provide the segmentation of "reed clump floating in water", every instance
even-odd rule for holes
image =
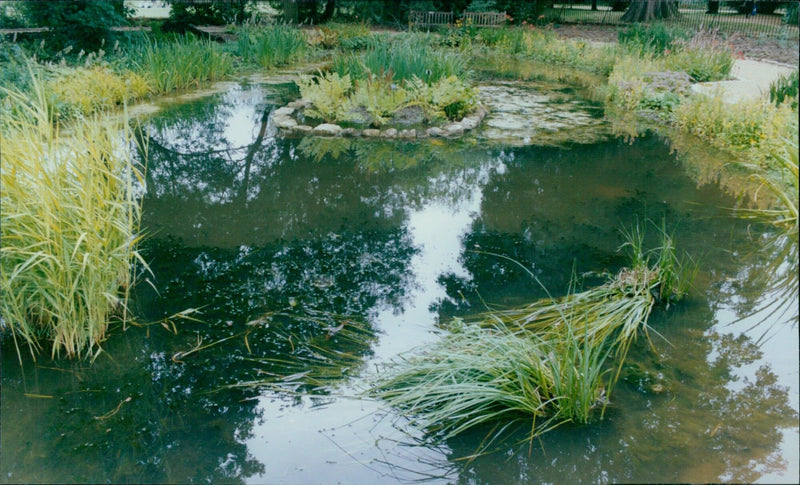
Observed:
[[[7,108],[0,116],[0,144],[2,148],[2,214],[0,292],[1,329],[15,340],[27,343],[33,356],[41,349],[44,341],[52,341],[52,354],[70,357],[96,355],[112,316],[124,312],[128,289],[132,283],[132,265],[138,256],[136,251],[140,206],[135,192],[142,179],[130,156],[131,133],[124,118],[106,121],[80,118],[63,132],[54,120],[45,86],[30,70],[31,82],[28,94],[17,91],[6,91]]]
[[[662,247],[647,253],[642,252],[643,233],[636,227],[626,234],[628,241],[623,247],[630,250],[631,266],[611,275],[603,285],[580,292],[572,292],[561,298],[547,298],[519,308],[491,311],[453,320],[449,325],[449,333],[437,344],[386,366],[369,392],[411,417],[415,423],[439,438],[446,439],[477,426],[495,424],[502,430],[515,421],[532,419],[531,438],[567,422],[587,423],[604,411],[630,345],[640,331],[647,331],[647,321],[655,304],[681,298],[688,289],[693,269],[686,259],[677,257],[671,237],[664,232]]]

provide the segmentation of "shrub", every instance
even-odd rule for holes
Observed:
[[[83,0],[67,0],[63,1],[39,1],[21,2],[24,14],[29,24],[38,27],[49,27],[50,31],[46,34],[48,41],[45,46],[51,53],[59,51],[71,45],[75,53],[83,49],[88,52],[100,49],[104,44],[109,45],[115,40],[115,35],[111,28],[116,26],[125,25],[131,10],[127,8],[122,0],[95,1]]]
[[[728,78],[734,62],[732,51],[724,49],[716,49],[705,47],[689,47],[687,48],[678,50],[665,58],[667,67],[672,70],[687,72],[694,82],[705,82],[722,80]]]
[[[798,14],[798,2],[793,2],[787,6],[786,11],[782,19],[783,23],[794,26],[797,26],[799,17]]]
[[[0,37],[0,86],[8,88],[15,88],[23,92],[27,89],[30,78],[28,74],[27,60],[22,50],[18,45],[6,42]],[[0,89],[0,100],[5,96],[4,92]]]
[[[728,77],[733,66],[734,58],[732,49],[717,38],[716,33],[711,35],[699,33],[690,39],[675,42],[674,49],[665,56],[667,67],[673,70],[685,71],[695,82],[704,82],[722,80]]]
[[[369,27],[366,23],[329,23],[320,27],[321,35],[321,43],[323,47],[330,49],[340,47],[344,50],[361,50],[367,48],[371,43],[373,35]]]
[[[190,25],[223,25],[229,23],[240,23],[246,20],[252,12],[247,7],[247,0],[239,0],[235,1],[218,1],[189,3],[184,1],[172,1],[169,18],[162,25],[162,31],[169,32],[185,33]]]
[[[665,51],[674,49],[675,43],[682,39],[687,39],[689,36],[687,32],[678,28],[668,27],[665,24],[658,22],[652,23],[636,23],[618,32],[618,40],[621,45],[638,50],[655,54],[663,54]]]

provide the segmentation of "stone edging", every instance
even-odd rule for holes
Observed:
[[[360,137],[394,139],[413,139],[433,137],[445,137],[450,138],[457,137],[477,127],[489,112],[483,105],[479,105],[477,109],[460,120],[439,127],[435,125],[424,130],[387,128],[383,130],[371,128],[360,130],[353,128],[343,128],[337,124],[323,123],[313,127],[309,125],[299,124],[293,116],[297,111],[308,107],[312,104],[306,99],[299,99],[277,109],[272,112],[274,126],[284,135],[313,135],[331,137],[339,136],[348,137]]]

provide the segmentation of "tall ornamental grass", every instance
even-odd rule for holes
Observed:
[[[145,77],[156,94],[163,94],[178,90],[185,90],[198,87],[205,82],[222,80],[233,72],[233,57],[222,49],[222,47],[208,40],[198,39],[191,36],[185,36],[169,42],[146,41],[129,54],[136,70]]]
[[[0,308],[2,333],[13,338],[19,352],[19,341],[26,342],[33,356],[42,349],[46,341],[52,341],[52,356],[97,356],[111,318],[124,314],[128,289],[132,281],[132,265],[138,256],[136,249],[140,210],[134,188],[142,179],[129,154],[131,134],[126,122],[81,118],[69,126],[69,134],[62,133],[53,119],[44,85],[33,76],[29,95],[14,90],[5,92],[10,109],[3,112],[0,127],[2,193],[0,247]]]
[[[401,410],[436,438],[447,439],[474,427],[494,424],[498,432],[487,441],[492,442],[512,422],[532,419],[531,439],[563,423],[588,423],[605,409],[630,345],[640,331],[645,331],[651,311],[657,302],[668,302],[684,296],[693,275],[693,267],[677,257],[671,237],[662,230],[663,244],[656,251],[642,252],[643,233],[635,226],[626,236],[628,241],[623,247],[630,250],[631,267],[622,269],[601,286],[580,292],[571,292],[559,299],[547,298],[520,308],[488,312],[452,320],[448,333],[439,343],[385,367],[371,390],[372,394]],[[609,365],[615,359],[616,369]]]
[[[114,109],[131,101],[143,98],[150,94],[151,88],[147,79],[139,73],[128,71],[116,72],[104,65],[97,65],[90,67],[64,68],[55,68],[45,87],[59,119],[66,119],[90,115],[96,112]]]
[[[381,76],[391,76],[393,82],[398,84],[416,77],[430,84],[451,76],[467,79],[470,75],[467,57],[457,52],[436,50],[431,47],[426,39],[413,36],[396,39],[370,47],[363,54],[334,54],[332,70],[342,76],[349,75],[353,80],[369,78],[370,74]]]
[[[237,31],[236,49],[238,54],[245,61],[266,68],[281,66],[300,60],[308,53],[305,37],[299,29],[284,24],[274,24],[272,25],[250,25],[241,27]]]

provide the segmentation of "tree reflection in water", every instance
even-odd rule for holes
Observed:
[[[671,481],[753,481],[782,468],[781,431],[797,432],[796,406],[781,379],[785,373],[763,363],[757,335],[731,333],[728,323],[762,305],[765,292],[755,275],[777,272],[769,265],[787,246],[773,245],[774,254],[755,252],[761,241],[747,240],[748,228],[718,208],[733,205],[716,187],[696,189],[680,168],[669,162],[663,139],[647,135],[630,144],[616,141],[568,149],[535,147],[506,149],[470,145],[470,141],[385,142],[358,140],[280,140],[271,135],[268,113],[285,102],[266,97],[259,88],[242,87],[208,100],[167,108],[146,127],[150,145],[143,223],[150,236],[142,249],[152,269],[157,292],[143,283],[134,289],[133,306],[141,321],[157,321],[188,308],[202,308],[201,322],[183,321],[167,328],[157,324],[113,332],[97,362],[30,362],[20,371],[14,352],[3,352],[2,475],[12,481],[208,482],[241,483],[271,476],[264,459],[247,444],[267,433],[296,426],[268,413],[296,407],[302,420],[310,399],[248,386],[224,387],[298,369],[258,360],[263,357],[291,358],[310,339],[365,361],[376,348],[368,338],[359,346],[335,337],[339,314],[370,323],[376,311],[401,312],[414,285],[409,267],[417,253],[405,218],[436,200],[444,207],[470,196],[475,203],[456,248],[459,270],[436,279],[449,298],[423,310],[444,315],[483,310],[483,303],[511,303],[540,297],[524,272],[469,249],[477,247],[504,254],[531,268],[553,293],[566,289],[572,267],[579,272],[618,269],[619,224],[655,216],[678,228],[677,243],[700,261],[702,270],[694,298],[652,318],[651,324],[675,346],[656,340],[656,354],[643,341],[637,342],[604,420],[586,427],[561,427],[533,443],[516,443],[512,438],[496,445],[497,454],[470,458],[489,429],[428,447],[415,447],[402,418],[395,422],[397,434],[373,436],[370,424],[344,425],[381,458],[367,464],[383,479],[484,483]],[[332,430],[325,440],[307,425],[308,448],[340,445]],[[357,366],[339,371],[346,376],[359,371]],[[332,474],[318,481],[348,480]],[[739,254],[760,254],[744,263]]]

